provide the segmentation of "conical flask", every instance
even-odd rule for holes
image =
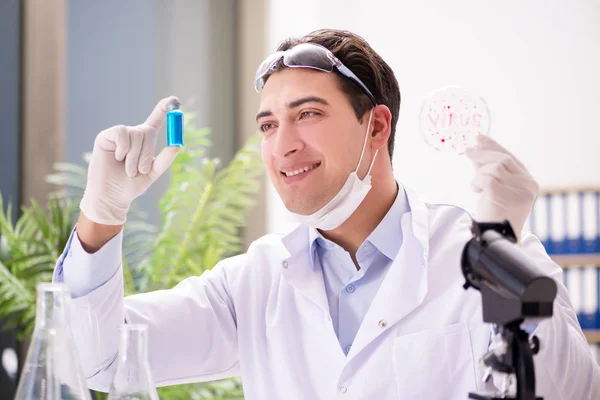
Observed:
[[[20,377],[15,400],[91,400],[91,396],[84,377],[76,347],[72,338],[69,322],[68,309],[70,300],[70,293],[68,288],[65,284],[57,283],[40,283],[37,288],[36,321],[24,366]]]
[[[108,396],[108,400],[159,400],[159,398],[150,368],[148,354],[148,329],[146,325],[138,324],[123,324],[120,330],[120,338],[115,375]]]

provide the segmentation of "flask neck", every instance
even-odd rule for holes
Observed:
[[[118,363],[120,367],[133,367],[143,369],[142,367],[149,366],[148,353],[148,332],[146,328],[141,326],[126,324],[120,333],[120,337],[118,357]]]
[[[36,319],[35,329],[44,329],[61,330],[66,327],[66,323],[67,303],[70,297],[67,289],[64,285],[40,284],[37,288]]]
[[[109,400],[118,399],[128,399],[132,398],[148,400],[159,400],[155,385],[150,368],[148,354],[148,331],[146,325],[124,324],[121,328],[116,370],[108,397]]]

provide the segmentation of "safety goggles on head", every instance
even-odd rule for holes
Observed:
[[[328,49],[320,45],[312,43],[303,43],[285,51],[277,51],[264,60],[256,71],[254,83],[256,92],[260,92],[263,88],[265,83],[265,75],[270,72],[281,58],[283,58],[283,64],[288,67],[295,68],[310,68],[325,72],[333,72],[334,66],[339,73],[359,85],[375,106],[377,103],[372,93],[360,79],[349,69]]]

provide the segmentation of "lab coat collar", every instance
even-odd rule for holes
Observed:
[[[423,259],[425,262],[425,266],[427,266],[429,257],[429,213],[427,204],[422,201],[414,191],[413,189],[404,187],[411,212],[411,222],[412,234],[419,244],[423,253]]]
[[[303,224],[281,239],[290,256],[282,260],[282,274],[286,281],[298,292],[302,294],[321,308],[323,312],[328,313],[328,302],[324,286],[322,268],[311,268],[311,258],[309,240],[309,228]]]
[[[427,293],[428,283],[427,273],[428,257],[428,250],[424,249],[422,231],[427,226],[422,224],[421,215],[414,209],[402,216],[401,225],[403,236],[403,243],[373,300],[358,332],[347,358],[351,359],[379,336],[386,333],[389,329],[418,307],[423,301]]]
[[[405,191],[401,183],[397,182],[398,190],[397,196],[389,211],[371,234],[366,238],[365,242],[370,242],[376,249],[390,260],[394,260],[402,244],[401,220],[403,215],[411,210],[410,209]],[[397,238],[397,240],[390,240],[390,238]]]

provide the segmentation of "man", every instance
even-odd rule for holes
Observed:
[[[153,159],[157,135],[172,97],[161,100],[146,122],[134,127],[117,126],[101,132],[96,139],[78,225],[57,264],[54,280],[68,283],[76,303],[75,335],[90,387],[107,390],[114,371],[119,326],[124,322],[149,324],[149,354],[152,372],[158,385],[214,380],[241,374],[247,399],[466,399],[469,392],[493,388],[493,380],[483,383],[479,361],[491,344],[490,325],[482,323],[481,296],[475,290],[465,291],[459,264],[461,250],[471,236],[468,214],[457,207],[426,205],[394,178],[391,163],[401,95],[392,70],[363,39],[347,31],[325,30],[287,41],[257,69],[255,88],[262,93],[256,122],[263,135],[262,154],[269,176],[286,207],[302,224],[287,236],[267,235],[253,243],[245,254],[226,259],[201,276],[188,278],[173,289],[124,297],[121,258],[122,228],[130,203],[169,167],[178,149],[165,148]],[[545,272],[557,280],[559,289],[552,319],[542,321],[535,330],[542,342],[542,351],[535,357],[538,393],[549,399],[600,399],[600,376],[561,281],[561,269],[550,260],[537,238],[521,231],[536,196],[537,185],[521,163],[497,143],[485,138],[469,155],[478,170],[472,186],[481,194],[477,217],[485,222],[508,219],[519,237],[519,244]]]

